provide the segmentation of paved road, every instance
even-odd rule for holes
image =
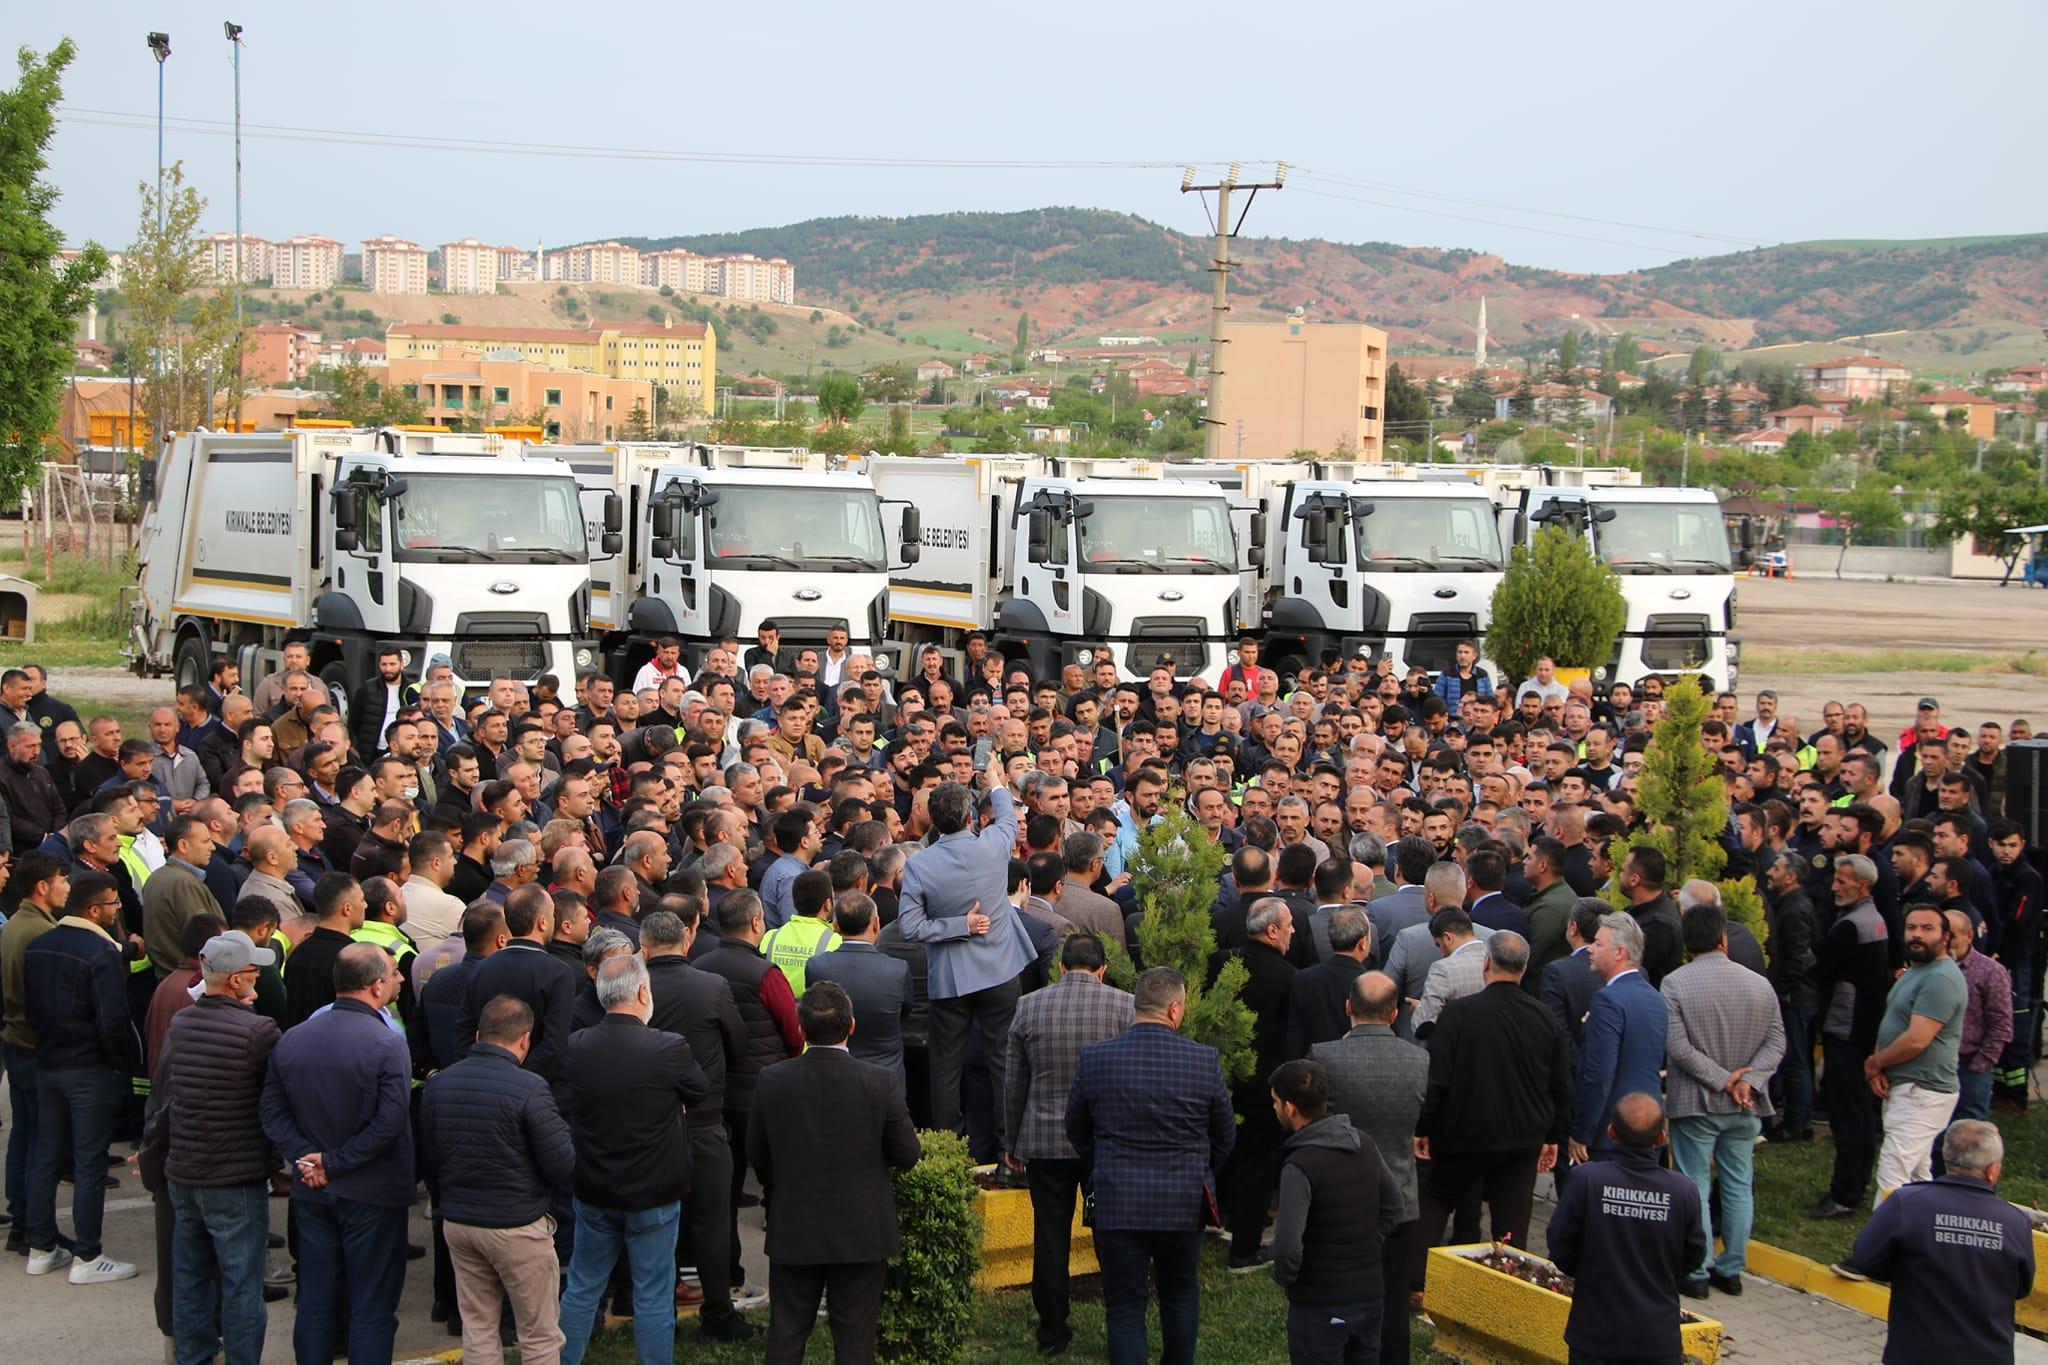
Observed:
[[[164,1344],[155,1327],[153,1300],[156,1282],[151,1199],[132,1170],[120,1172],[121,1187],[109,1191],[103,1240],[108,1255],[138,1263],[137,1279],[108,1285],[71,1286],[62,1272],[33,1279],[25,1274],[26,1259],[0,1254],[0,1360],[15,1362],[91,1361],[96,1365],[155,1365],[165,1359]],[[430,1258],[411,1262],[400,1306],[396,1356],[401,1360],[429,1356],[460,1345],[427,1316],[432,1303]],[[264,1365],[291,1365],[291,1303],[271,1304]],[[742,1211],[741,1230],[746,1268],[755,1284],[765,1284],[767,1266],[761,1253],[762,1221],[758,1208]],[[427,1246],[430,1235],[424,1202],[414,1209],[410,1240]],[[286,1199],[271,1200],[271,1229],[281,1235],[285,1229]],[[70,1232],[69,1186],[59,1189],[59,1227]],[[12,1118],[4,1083],[0,1083],[0,1117]],[[282,1262],[285,1252],[271,1252],[274,1265]],[[765,1326],[765,1309],[751,1315]],[[11,1137],[11,1124],[0,1140]]]

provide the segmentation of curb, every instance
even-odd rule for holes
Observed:
[[[1879,1283],[1844,1279],[1810,1258],[1751,1239],[1746,1248],[1746,1270],[1790,1289],[1827,1298],[1853,1310],[1882,1321],[1888,1319],[1890,1290]]]

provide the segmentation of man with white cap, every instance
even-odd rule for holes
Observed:
[[[275,1022],[252,1009],[260,970],[275,963],[277,954],[238,930],[211,938],[198,954],[204,993],[174,1017],[152,1085],[149,1149],[163,1150],[163,1170],[175,1216],[173,1318],[178,1361],[210,1360],[220,1350],[232,1361],[261,1359],[266,1323],[263,1276],[268,1233],[268,1179],[273,1162],[260,1117],[260,1099],[270,1054],[281,1034]]]

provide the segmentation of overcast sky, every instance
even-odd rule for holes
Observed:
[[[65,233],[119,247],[133,236],[138,182],[154,176],[156,74],[145,32],[170,32],[166,115],[224,126],[171,125],[166,147],[209,201],[208,228],[232,225],[232,74],[222,18],[243,23],[244,228],[266,238],[321,231],[357,248],[363,236],[393,231],[430,246],[469,235],[520,243],[732,230],[839,214],[892,215],[1069,204],[1125,210],[1186,231],[1205,229],[1200,206],[1178,192],[1180,162],[1284,157],[1297,167],[1284,194],[1260,196],[1245,233],[1480,248],[1532,265],[1608,272],[1772,242],[1828,237],[1901,238],[2040,231],[2048,222],[2033,66],[2048,43],[2048,5],[2038,0],[1974,0],[1946,18],[1923,3],[1871,0],[1853,7],[1728,0],[1712,5],[1461,3],[1066,4],[999,6],[764,4],[717,7],[625,0],[585,8],[558,4],[281,6],[108,2],[13,9],[13,39],[43,49],[68,33],[80,46],[51,160]],[[645,152],[986,162],[1162,162],[1162,167],[751,165],[598,154],[513,155],[414,145],[336,145],[331,133]],[[319,130],[289,139],[258,135],[257,124]]]

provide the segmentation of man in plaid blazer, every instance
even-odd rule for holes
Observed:
[[[1773,1113],[1768,1093],[1769,1079],[1784,1056],[1785,1037],[1776,995],[1768,980],[1728,958],[1726,913],[1717,905],[1700,904],[1685,911],[1682,936],[1692,962],[1666,976],[1661,986],[1669,1020],[1665,1043],[1672,1154],[1676,1168],[1699,1188],[1708,1249],[1706,1259],[1684,1288],[1695,1298],[1707,1298],[1709,1286],[1739,1295],[1754,1207],[1752,1153],[1763,1119]],[[1719,1173],[1724,1251],[1714,1257],[1712,1180]]]
[[[1059,981],[1022,998],[1009,1033],[1005,1130],[1011,1138],[1004,1165],[1026,1174],[1034,1219],[1033,1300],[1038,1319],[1037,1340],[1041,1352],[1055,1355],[1069,1345],[1069,1250],[1077,1193],[1085,1172],[1065,1129],[1066,1105],[1083,1047],[1116,1037],[1130,1028],[1134,1015],[1132,995],[1105,984],[1106,958],[1102,941],[1092,933],[1075,932],[1063,940]]]
[[[1196,1357],[1199,1304],[1198,1272],[1205,1215],[1214,1207],[1213,1179],[1235,1141],[1235,1119],[1217,1051],[1177,1034],[1187,1004],[1185,979],[1169,967],[1144,971],[1136,983],[1133,1026],[1120,1036],[1082,1049],[1065,1116],[1069,1139],[1092,1176],[1097,1254],[1101,1264],[1109,1359],[1112,1365],[1139,1365],[1150,1358],[1145,1323],[1148,1269],[1157,1283],[1165,1365],[1192,1365]]]

